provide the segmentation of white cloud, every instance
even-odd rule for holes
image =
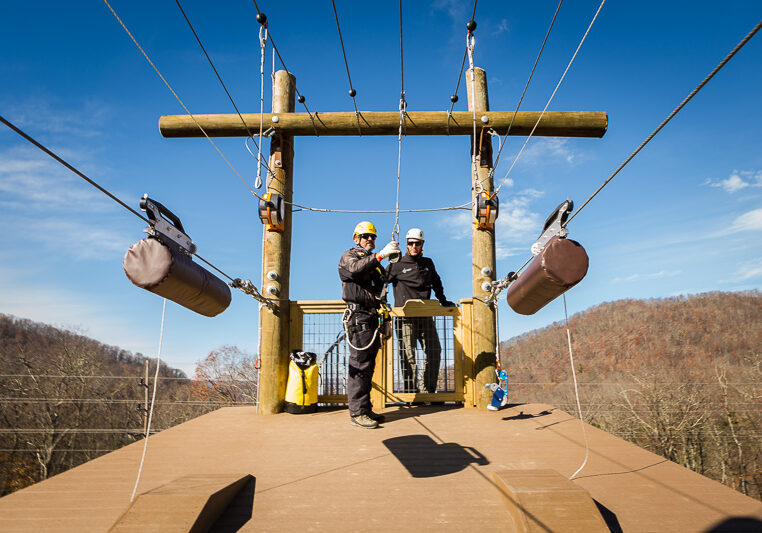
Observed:
[[[539,235],[542,221],[539,214],[531,209],[530,205],[532,201],[542,196],[544,192],[533,189],[527,189],[517,193],[513,193],[501,201],[498,218],[496,224],[496,255],[499,259],[524,253],[528,253],[530,241]],[[447,217],[444,226],[449,228],[452,238],[459,240],[471,238],[473,223],[473,216],[471,212],[460,211]],[[517,248],[516,244],[522,245]]]
[[[432,9],[446,11],[449,17],[455,22],[462,22],[466,16],[470,15],[470,12],[467,13],[467,8],[463,2],[456,0],[436,0],[432,5]]]
[[[22,221],[21,225],[25,228],[25,236],[28,241],[36,241],[49,250],[63,254],[76,260],[109,260],[120,259],[132,243],[140,238],[140,234],[136,232],[132,237],[125,234],[121,234],[105,226],[102,221],[95,223],[91,219],[81,220],[66,218],[51,217],[46,219],[30,219]]]
[[[568,139],[560,138],[533,138],[524,150],[519,161],[526,164],[535,165],[545,163],[551,160],[554,162],[561,160],[571,164],[575,163],[576,155],[568,146]]]
[[[52,95],[37,95],[13,106],[6,116],[21,129],[27,129],[39,131],[45,131],[46,135],[53,134],[91,138],[102,134],[101,127],[107,123],[112,114],[110,107],[101,102],[93,100],[86,100],[76,103],[80,108],[61,111],[62,106],[58,105],[58,98]],[[35,136],[33,131],[29,131],[30,135]]]
[[[48,212],[52,209],[71,209],[76,206],[86,205],[89,211],[101,211],[111,207],[104,196],[60,164],[30,147],[16,147],[0,153],[0,201],[7,207],[23,208],[24,211],[41,210]]]
[[[742,214],[734,219],[730,226],[717,232],[712,235],[714,237],[724,236],[745,231],[762,231],[762,207]]]
[[[748,187],[762,187],[762,170],[758,171],[740,171],[734,170],[727,179],[716,181],[708,178],[704,183],[710,186],[720,188],[729,193],[732,194]]]
[[[673,277],[682,274],[680,270],[669,271],[665,270],[660,270],[660,271],[651,273],[643,274],[633,274],[629,276],[623,277],[617,277],[612,280],[612,283],[627,282],[639,281],[644,280],[652,280],[667,277]]]
[[[500,21],[497,25],[496,29],[491,33],[494,35],[498,35],[503,33],[507,33],[510,31],[507,18],[504,18],[500,20]]]
[[[752,279],[762,278],[762,259],[758,259],[753,261],[747,262],[739,266],[731,278],[722,280],[720,280],[720,283],[736,283]]]

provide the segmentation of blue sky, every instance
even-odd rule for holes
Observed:
[[[205,139],[163,139],[157,130],[159,116],[184,113],[103,3],[5,2],[0,9],[0,113],[132,206],[147,192],[179,214],[201,255],[231,275],[260,281],[262,231],[254,198]],[[570,314],[615,299],[663,297],[709,291],[759,289],[762,284],[762,107],[760,103],[762,36],[757,35],[569,226],[571,237],[584,244],[591,261],[587,278],[567,295]],[[607,111],[610,125],[604,139],[532,138],[503,188],[498,226],[498,274],[502,276],[523,264],[548,212],[568,196],[579,206],[760,19],[762,4],[755,1],[707,2],[607,2],[549,110]],[[152,356],[158,340],[161,299],[129,284],[120,265],[125,250],[142,236],[143,223],[3,126],[0,140],[0,312],[74,328],[101,341]],[[295,202],[310,206],[341,209],[392,209],[395,203],[397,137],[297,138],[295,149]],[[276,44],[312,112],[353,110],[330,2],[261,2]],[[405,90],[410,111],[446,110],[457,80],[472,2],[404,0]],[[193,113],[230,113],[234,111],[174,2],[113,1],[113,7]],[[478,1],[475,62],[487,71],[491,110],[513,111],[558,2]],[[336,2],[360,110],[396,111],[400,92],[398,2]],[[253,3],[184,1],[183,6],[242,112],[259,112],[259,52]],[[468,137],[414,137],[402,139],[400,208],[411,209],[458,205],[470,200]],[[358,215],[299,212],[294,215],[291,299],[339,299],[338,258],[347,246]],[[166,362],[189,372],[210,350],[229,343],[257,353],[257,304],[238,292],[228,310],[217,318],[204,318],[173,304],[168,305],[164,349]],[[402,231],[416,225],[427,232],[425,253],[435,260],[450,300],[470,297],[470,216],[466,211],[400,215]],[[565,1],[521,110],[542,110],[600,2]],[[517,315],[500,299],[500,340],[564,318],[560,299],[531,317]],[[241,139],[220,139],[218,145],[251,185],[257,168]],[[525,139],[510,137],[495,176],[501,181]],[[383,243],[391,237],[394,215],[372,215]],[[464,84],[455,110],[467,110]],[[269,75],[265,83],[265,110],[270,103]]]

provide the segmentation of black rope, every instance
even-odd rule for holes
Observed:
[[[136,216],[150,225],[150,221],[145,217],[108,191],[57,155],[37,141],[0,115],[0,121],[11,129],[61,164],[79,176]]]
[[[148,219],[111,193],[53,152],[0,115],[0,121],[55,160],[79,176],[120,205],[139,218],[150,225],[151,223]],[[233,279],[218,268],[197,254],[193,253],[197,258],[202,261],[222,275],[232,281]]]
[[[563,2],[563,0],[559,0],[557,7],[545,37],[524,88],[521,96],[517,105],[505,134],[506,139],[510,132],[516,116],[521,105],[529,85],[539,61],[557,17],[558,13]],[[494,162],[493,168],[497,167],[499,161],[500,155],[505,143],[501,143],[501,144]]]
[[[279,52],[271,32],[268,28],[269,38],[275,52],[285,71],[290,75],[291,74]],[[296,93],[298,97],[298,101],[302,104],[312,120],[312,115],[306,104],[306,98],[299,92],[298,87],[294,83],[294,88]],[[256,1],[257,0],[252,0],[258,14],[262,14],[262,13]]]
[[[362,135],[362,132],[359,121],[360,117],[356,102],[356,95],[357,93],[353,86],[344,45],[336,7],[335,0],[332,0],[332,5],[335,17],[339,37],[349,83],[350,89],[349,94],[352,99],[355,111],[359,135]]]
[[[404,100],[405,98],[404,83],[404,73],[403,50],[403,25],[402,4],[402,0],[399,0],[399,16],[400,38],[400,56],[401,78],[401,99]]]
[[[734,48],[674,110],[669,115],[604,182],[561,226],[566,227],[577,214],[609,183],[658,133],[715,75],[762,27],[762,21],[760,21]]]
[[[258,148],[259,150],[259,145],[244,119],[240,111],[223,81],[220,75],[193,26],[183,8],[181,5],[179,0],[175,0],[177,5],[186,21],[193,34],[211,66],[228,97],[231,103],[235,109],[249,136]],[[269,167],[262,159],[261,164],[269,171],[270,171]]]

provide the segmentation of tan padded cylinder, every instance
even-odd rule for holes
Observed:
[[[524,272],[520,274],[517,280],[512,283],[507,291],[506,296],[509,305],[515,312],[525,315],[533,314],[581,281],[587,273],[589,262],[588,257],[584,249],[578,242],[571,240],[554,236],[543,249],[532,261]]]
[[[132,283],[139,287],[164,297],[199,314],[210,317],[218,315],[229,306],[231,299],[230,289],[223,281],[194,262],[186,255],[173,247],[167,246],[155,238],[146,238],[132,245],[125,254],[123,264],[125,273]]]

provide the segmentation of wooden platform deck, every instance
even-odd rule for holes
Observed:
[[[568,477],[580,466],[586,453],[579,420],[548,405],[532,404],[511,407],[498,412],[436,406],[386,408],[387,420],[380,429],[368,430],[351,426],[346,410],[297,415],[257,416],[251,407],[224,408],[151,437],[138,493],[143,493],[187,475],[251,474],[257,478],[252,508],[250,494],[239,499],[213,530],[222,531],[488,531],[517,531],[492,473],[505,470],[552,469]],[[612,531],[637,532],[762,531],[762,504],[728,488],[597,429],[586,426],[591,453],[587,465],[574,482],[589,492]],[[0,532],[59,532],[108,531],[128,508],[143,445],[140,441],[60,475],[0,499]],[[535,517],[539,530],[546,530],[540,517]]]

